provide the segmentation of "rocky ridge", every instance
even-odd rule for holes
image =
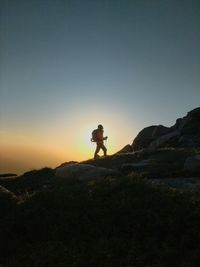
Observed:
[[[177,119],[176,123],[171,127],[166,127],[162,125],[156,125],[147,127],[140,131],[131,144],[127,145],[115,154],[113,155],[96,159],[91,159],[81,162],[74,162],[74,161],[63,163],[55,169],[45,168],[41,170],[36,170],[26,173],[19,177],[12,179],[1,179],[1,185],[5,187],[12,191],[12,187],[19,191],[32,190],[36,190],[40,188],[50,188],[54,185],[56,180],[72,180],[81,182],[93,180],[97,181],[106,177],[114,176],[138,174],[142,177],[146,178],[155,185],[155,178],[157,182],[162,180],[162,184],[171,184],[169,186],[182,187],[181,182],[186,184],[190,183],[188,179],[192,178],[193,189],[196,183],[199,183],[200,177],[200,107],[189,112],[185,117]],[[169,179],[175,179],[180,182],[168,183]]]
[[[189,148],[193,148],[200,147],[200,106],[187,113],[185,117],[177,119],[175,124],[171,127],[166,127],[162,125],[158,125],[150,126],[145,128],[141,131],[139,133],[134,140],[131,146],[133,151],[135,151],[146,148],[150,148],[154,149],[162,147],[166,147]]]
[[[147,127],[140,131],[132,143],[127,145],[115,154],[104,158],[94,159],[87,160],[79,163],[75,163],[68,165],[68,163],[63,164],[57,169],[56,174],[57,177],[61,177],[60,172],[62,172],[62,177],[71,177],[72,168],[74,177],[80,180],[84,177],[94,179],[118,173],[128,175],[132,173],[142,173],[150,180],[155,183],[154,179],[165,181],[166,185],[172,179],[177,178],[178,183],[169,183],[173,188],[173,186],[182,188],[181,181],[187,185],[190,183],[188,179],[192,178],[192,184],[195,185],[195,180],[199,185],[200,169],[200,107],[199,107],[187,113],[185,117],[177,119],[175,124],[171,127],[166,127],[162,125],[155,125]]]
[[[200,181],[200,149],[197,141],[199,137],[198,128],[199,119],[195,119],[195,124],[191,126],[191,120],[188,120],[190,127],[186,123],[182,129],[190,128],[190,134],[185,137],[180,127],[183,121],[179,120],[179,126],[173,128],[180,133],[177,134],[163,126],[151,126],[142,130],[133,142],[135,149],[129,144],[116,154],[103,158],[89,160],[81,162],[70,162],[64,163],[54,169],[48,168],[30,171],[16,178],[4,177],[0,178],[1,228],[0,266],[32,266],[33,261],[36,266],[55,266],[62,258],[61,266],[88,266],[88,262],[93,266],[115,266],[119,263],[123,266],[184,266],[199,266],[199,233]],[[182,140],[188,140],[183,147]]]

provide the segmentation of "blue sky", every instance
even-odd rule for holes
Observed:
[[[3,150],[10,157],[15,154],[24,161],[20,140],[26,149],[26,153],[34,163],[35,159],[31,158],[33,147],[38,146],[38,157],[42,148],[47,154],[43,163],[51,165],[63,160],[83,159],[93,153],[92,148],[85,149],[88,153],[82,153],[80,146],[75,148],[75,141],[72,142],[74,130],[80,133],[84,127],[88,128],[87,133],[100,122],[104,125],[111,135],[109,140],[116,140],[116,144],[112,144],[111,152],[117,151],[121,146],[131,142],[138,132],[144,127],[154,124],[163,124],[167,126],[174,124],[176,118],[184,116],[187,112],[200,105],[200,2],[196,0],[180,1],[165,0],[115,1],[75,0],[71,1],[33,0],[25,1],[3,0],[1,6],[1,54],[0,109],[1,131]],[[8,147],[16,144],[15,153]],[[58,157],[54,159],[55,149]],[[32,167],[39,167],[37,162]],[[9,168],[0,167],[5,171]],[[48,160],[50,153],[52,160]]]

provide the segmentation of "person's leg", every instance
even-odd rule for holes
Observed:
[[[105,156],[107,156],[107,149],[103,143],[101,146],[102,151],[103,149],[104,155]]]
[[[98,152],[99,152],[101,147],[100,144],[96,143],[96,149],[94,155],[94,159],[98,158]]]

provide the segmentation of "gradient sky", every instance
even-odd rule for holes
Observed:
[[[54,167],[65,161],[86,159],[93,156],[95,145],[90,143],[91,131],[100,123],[104,125],[105,134],[109,136],[107,147],[110,155],[131,142],[142,128],[154,124],[173,125],[178,117],[183,117],[190,110],[200,105],[200,0],[194,0],[98,0],[2,0],[1,5],[0,88],[0,150],[1,155],[0,172],[22,172],[46,166]]]

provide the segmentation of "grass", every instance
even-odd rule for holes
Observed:
[[[50,266],[65,267],[69,266],[84,267],[131,267],[157,267],[193,267],[198,266],[200,259],[200,233],[199,229],[200,217],[200,195],[183,194],[151,187],[146,185],[141,177],[136,175],[122,177],[109,177],[99,182],[92,181],[80,183],[71,181],[55,181],[53,188],[38,190],[23,197],[23,201],[14,201],[2,210],[0,222],[0,234],[1,238],[0,249],[0,259],[8,267],[41,267]]]

